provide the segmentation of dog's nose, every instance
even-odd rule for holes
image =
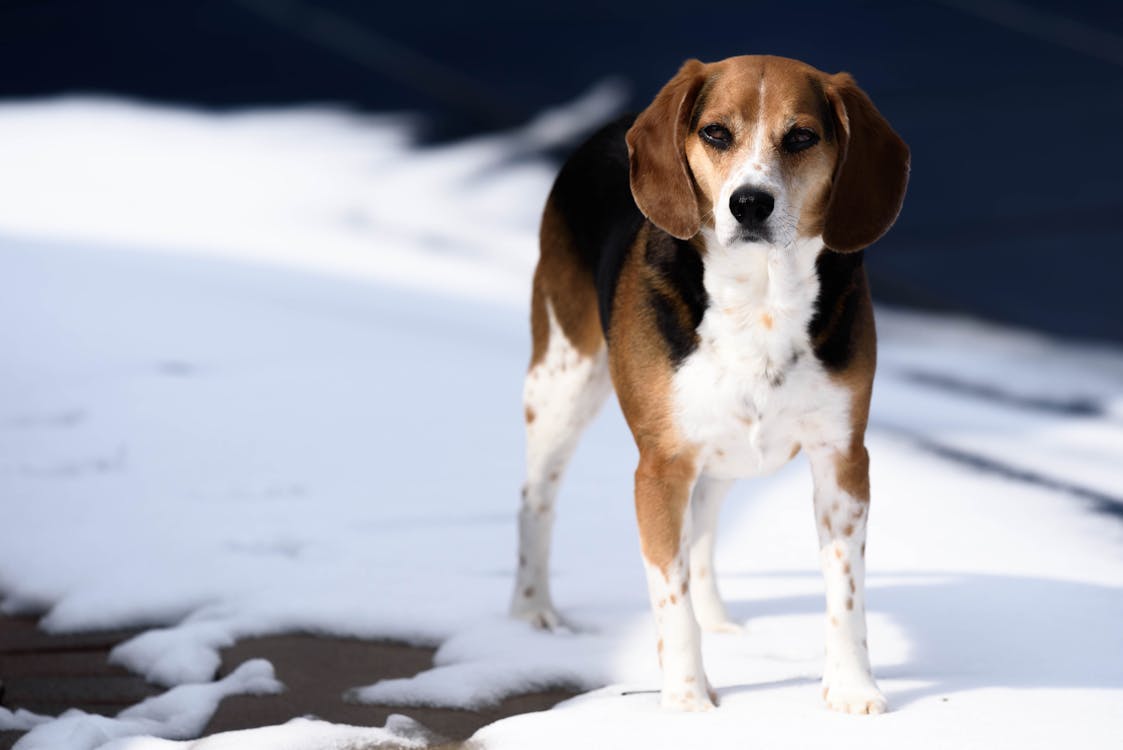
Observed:
[[[769,193],[759,189],[750,187],[743,187],[736,190],[730,197],[730,211],[738,223],[749,226],[761,224],[769,217],[774,208],[775,201],[773,196]]]

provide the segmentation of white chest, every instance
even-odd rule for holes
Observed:
[[[844,440],[849,429],[849,393],[832,382],[814,355],[807,331],[819,290],[815,261],[822,243],[812,241],[787,248],[751,244],[732,249],[710,243],[705,262],[704,282],[710,303],[698,328],[699,346],[680,366],[673,381],[675,419],[683,437],[699,447],[704,473],[718,477],[747,477],[773,471],[792,457],[801,445]]]

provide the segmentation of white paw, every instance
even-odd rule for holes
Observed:
[[[887,710],[887,701],[872,679],[863,675],[850,679],[833,679],[828,683],[825,679],[822,689],[823,698],[829,708],[836,711],[853,714],[881,714]]]
[[[671,690],[665,687],[661,693],[661,707],[666,710],[688,712],[699,712],[713,710],[718,702],[716,693],[710,688],[700,689],[697,682],[692,682],[681,686],[679,690]]]
[[[567,624],[553,607],[549,605],[538,605],[540,606],[513,607],[510,614],[513,618],[527,622],[536,629],[552,631],[567,628]]]

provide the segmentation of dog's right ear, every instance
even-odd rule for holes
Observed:
[[[675,76],[663,88],[648,107],[639,115],[625,136],[629,153],[631,190],[638,209],[655,225],[679,239],[688,239],[696,234],[701,228],[701,213],[685,151],[685,143],[696,98],[705,80],[705,64],[695,59],[686,62]]]

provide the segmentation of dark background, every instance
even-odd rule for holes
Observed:
[[[537,5],[313,0],[0,0],[0,100],[95,92],[220,109],[257,105],[341,103],[363,111],[411,110],[426,114],[424,140],[439,141],[521,124],[541,109],[570,100],[608,76],[626,81],[632,93],[631,108],[642,108],[688,56],[710,61],[737,54],[764,53],[800,58],[826,71],[850,70],[913,149],[913,174],[903,213],[892,233],[868,254],[875,295],[883,301],[970,314],[1045,330],[1066,338],[1123,341],[1123,2],[939,2],[706,2]]]

